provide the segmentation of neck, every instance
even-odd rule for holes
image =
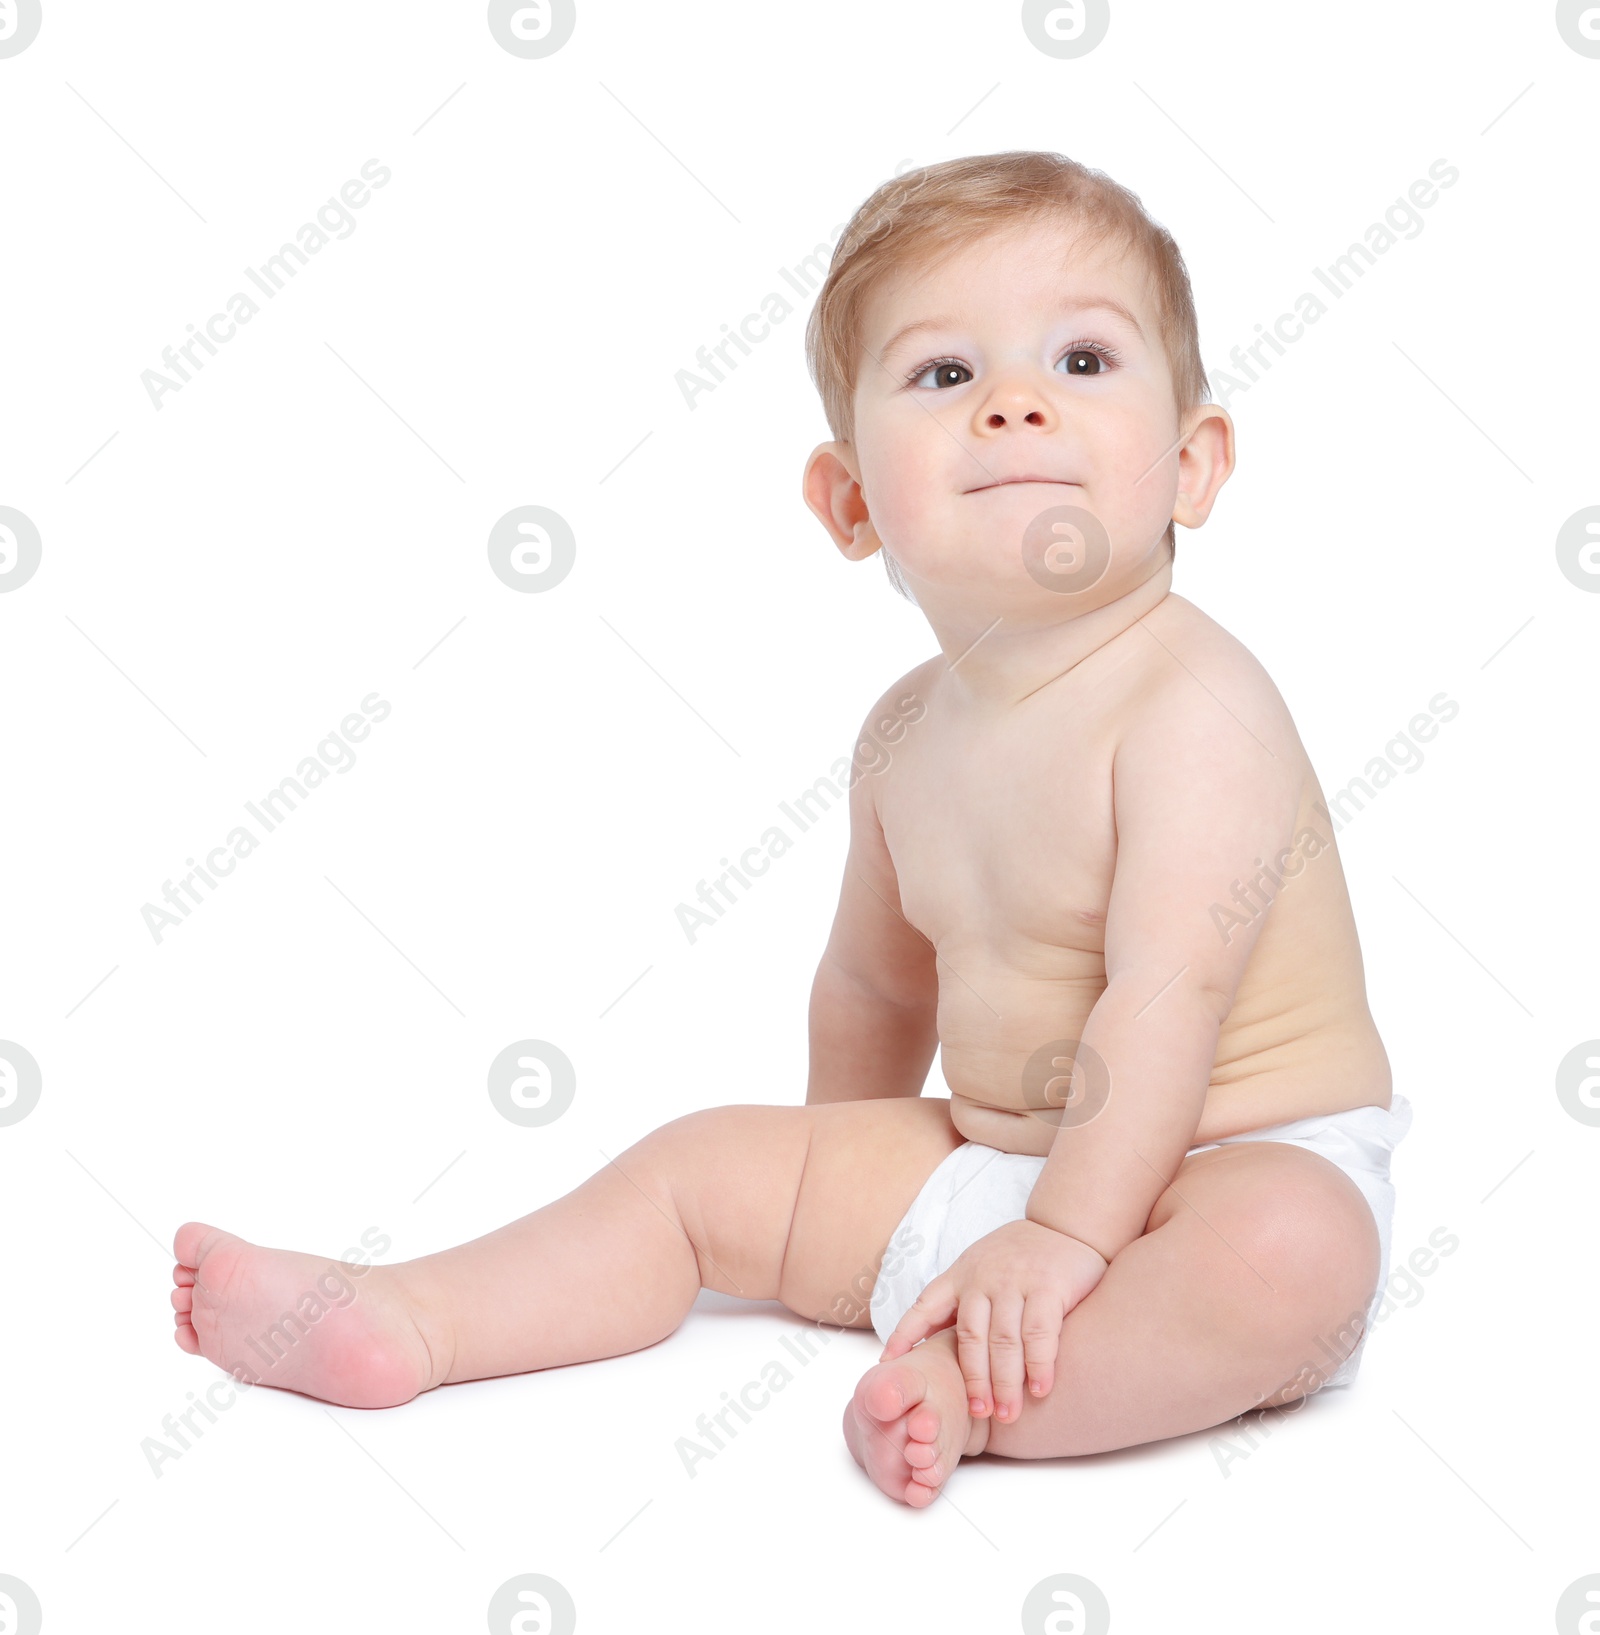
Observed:
[[[1164,600],[1171,589],[1172,563],[1167,557],[1150,576],[1093,609],[1065,616],[1048,609],[1053,618],[977,610],[954,599],[945,608],[930,587],[913,586],[947,661],[946,680],[951,696],[961,704],[1002,709],[1018,704],[1071,672],[1124,634]]]

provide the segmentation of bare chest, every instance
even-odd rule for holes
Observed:
[[[942,951],[974,943],[1021,958],[1030,946],[1041,950],[1068,948],[1102,955],[1105,915],[1117,853],[1111,791],[1114,736],[1105,719],[1067,721],[1040,713],[1031,718],[981,726],[930,716],[896,759],[878,796],[879,813],[907,919]]]

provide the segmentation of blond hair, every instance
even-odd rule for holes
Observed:
[[[887,276],[908,266],[931,267],[994,231],[1058,216],[1079,226],[1086,244],[1119,243],[1143,263],[1156,312],[1159,339],[1168,363],[1179,417],[1209,399],[1210,391],[1200,353],[1197,321],[1187,268],[1172,234],[1149,217],[1137,195],[1105,174],[1060,154],[1024,150],[946,160],[897,176],[877,188],[855,212],[834,249],[826,277],[808,319],[805,339],[807,362],[835,441],[854,441],[853,396],[864,353],[863,320],[869,298]],[[897,590],[911,596],[886,550],[884,563]],[[1165,542],[1175,548],[1173,525],[1169,523]]]

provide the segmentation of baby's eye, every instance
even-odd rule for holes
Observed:
[[[1067,352],[1062,360],[1069,375],[1081,378],[1090,378],[1108,372],[1116,357],[1114,352],[1096,343],[1078,344]]]
[[[973,372],[965,365],[953,359],[943,359],[919,368],[910,379],[912,386],[921,385],[930,375],[935,377],[937,386],[941,388],[963,384],[964,380],[955,377],[958,372],[964,373],[967,379],[973,378]]]

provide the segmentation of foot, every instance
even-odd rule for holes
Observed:
[[[404,1404],[434,1383],[430,1350],[389,1267],[352,1265],[304,1254],[259,1247],[213,1227],[191,1221],[176,1233],[173,1302],[178,1346],[192,1354],[200,1354],[250,1384],[269,1384],[349,1407],[377,1408]]]
[[[989,1420],[972,1418],[967,1408],[966,1391],[951,1332],[942,1330],[894,1361],[877,1364],[862,1377],[844,1414],[844,1435],[854,1459],[886,1494],[915,1508],[931,1504],[960,1459],[982,1452],[988,1441]]]

